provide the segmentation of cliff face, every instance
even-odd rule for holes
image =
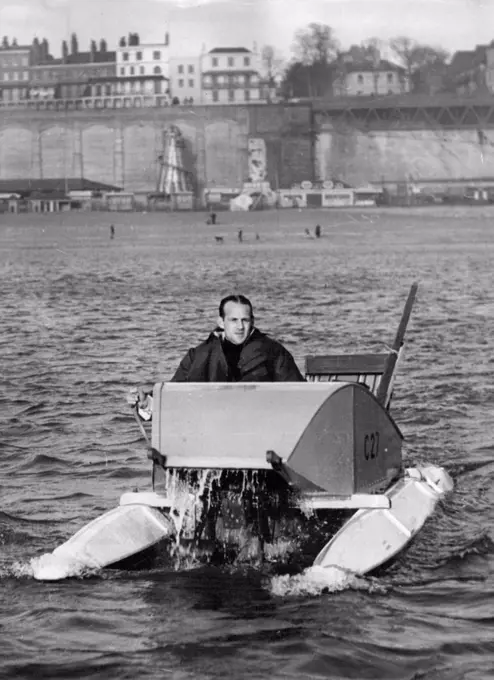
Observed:
[[[494,133],[484,133],[479,137],[478,130],[392,130],[363,132],[352,128],[334,130],[326,125],[319,131],[315,145],[316,175],[321,179],[339,178],[357,186],[370,182],[416,180],[452,179],[494,177]]]

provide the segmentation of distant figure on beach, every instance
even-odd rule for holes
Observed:
[[[217,219],[216,213],[212,212],[206,223],[209,225],[214,225],[218,222],[216,222],[216,217]]]
[[[319,224],[315,226],[315,236],[316,238],[320,238],[321,236],[321,228]]]
[[[115,235],[115,229],[113,223],[110,227],[110,239],[113,240]]]
[[[306,238],[314,239],[308,228],[305,228],[304,234]]]
[[[241,228],[238,232],[238,241],[241,242],[243,241],[243,232]]]
[[[260,239],[259,233],[256,233],[256,241],[259,241]]]

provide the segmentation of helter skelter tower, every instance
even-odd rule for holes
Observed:
[[[160,170],[157,191],[170,198],[172,206],[177,209],[189,209],[193,207],[193,190],[192,173],[186,169],[184,161],[184,155],[185,143],[180,130],[177,126],[172,125],[164,131],[163,140],[163,154],[159,156]]]

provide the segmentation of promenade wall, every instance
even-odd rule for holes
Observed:
[[[204,188],[225,187],[241,187],[249,175],[248,140],[261,138],[265,141],[267,177],[273,189],[290,187],[305,180],[341,179],[357,187],[370,183],[390,182],[421,178],[426,180],[494,177],[494,131],[470,129],[362,130],[347,125],[335,127],[327,121],[314,129],[311,107],[307,104],[279,105],[164,107],[110,109],[60,110],[0,109],[0,179],[81,177],[114,185],[133,192],[151,192],[156,190],[159,171],[159,157],[163,150],[163,132],[170,125],[179,126],[185,142],[184,161],[194,180],[194,188],[200,197]]]
[[[310,106],[253,106],[233,106],[140,108],[61,111],[12,109],[0,111],[0,179],[31,178],[79,177],[115,185],[128,191],[141,192],[156,191],[159,172],[159,157],[163,152],[163,131],[172,124],[178,126],[185,142],[184,165],[192,174],[198,196],[203,188],[241,186],[248,178],[248,143],[250,138],[261,138],[265,141],[268,180],[273,188],[287,186],[313,177],[314,167]]]

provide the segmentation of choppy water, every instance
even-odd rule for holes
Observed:
[[[437,210],[410,212],[300,212],[221,215],[218,227],[205,226],[203,216],[71,215],[33,218],[0,216],[0,448],[0,676],[22,678],[313,678],[483,680],[494,677],[493,485],[494,259],[494,213],[464,210],[456,213]],[[192,569],[180,572],[107,572],[51,584],[33,580],[31,559],[53,549],[91,519],[116,505],[122,491],[149,487],[150,473],[144,443],[123,399],[129,385],[170,376],[185,349],[201,340],[214,324],[218,299],[234,289],[245,293],[254,301],[259,327],[284,341],[302,367],[304,354],[343,351],[380,351],[392,340],[412,280],[420,281],[419,294],[409,327],[407,349],[395,386],[394,414],[406,437],[407,463],[443,463],[455,479],[456,491],[444,501],[407,552],[383,576],[348,580],[334,575],[272,576],[252,570]],[[319,222],[324,230],[321,241],[303,239],[303,230]],[[109,222],[116,225],[116,240],[109,241]],[[242,226],[246,241],[238,244],[235,233]],[[216,245],[214,234],[224,235],[224,245]]]

